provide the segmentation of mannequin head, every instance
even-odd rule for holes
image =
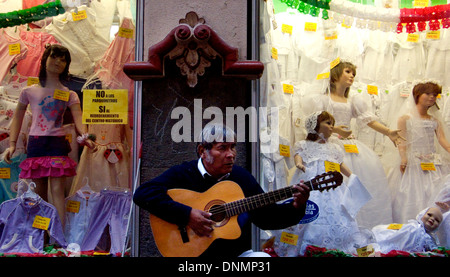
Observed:
[[[42,56],[41,61],[39,75],[39,79],[41,86],[45,87],[47,79],[47,66],[49,58],[54,59],[59,59],[65,61],[66,64],[59,76],[59,80],[63,82],[68,79],[70,63],[71,62],[71,58],[69,50],[65,47],[57,44],[53,44],[51,45],[47,45],[45,50]]]
[[[322,111],[322,112],[315,114],[310,115],[306,120],[306,128],[308,132],[306,139],[308,140],[315,141],[319,138],[319,134],[322,133],[327,140],[331,135],[332,130],[335,123],[335,119],[334,118],[331,114],[326,111]],[[314,129],[313,133],[310,129]],[[316,116],[316,119],[312,118]],[[311,126],[314,125],[315,120],[315,126]]]
[[[356,66],[349,62],[342,61],[337,65],[331,69],[330,74],[330,88],[332,92],[336,88],[336,84],[341,78],[345,70],[348,69],[352,72],[355,77],[356,75]],[[350,87],[348,87],[345,92],[345,97],[348,97]]]
[[[421,220],[424,226],[424,227],[427,232],[431,232],[437,229],[442,221],[443,219],[443,215],[441,211],[438,207],[430,207],[425,213],[422,217]]]
[[[436,98],[442,91],[442,87],[436,83],[432,82],[424,82],[426,83],[421,83],[417,84],[414,86],[412,91],[414,99],[416,106],[419,102],[420,97],[425,94],[431,95],[431,94],[435,96]]]

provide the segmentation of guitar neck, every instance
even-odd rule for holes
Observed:
[[[223,204],[227,215],[229,217],[243,213],[249,211],[264,207],[289,198],[293,196],[295,189],[293,186],[283,188],[265,193],[258,194],[253,196],[235,201],[229,203]],[[311,182],[310,181],[304,183],[311,189]]]

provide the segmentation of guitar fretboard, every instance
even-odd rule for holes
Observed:
[[[236,215],[259,208],[269,205],[288,198],[292,197],[295,189],[291,186],[266,193],[257,194],[253,196],[235,201],[228,203],[222,205],[226,213],[227,217],[230,217]]]

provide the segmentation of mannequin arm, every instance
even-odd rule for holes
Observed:
[[[450,153],[450,144],[446,138],[445,135],[444,131],[440,122],[438,120],[438,126],[436,131],[436,135],[439,143],[446,151]]]
[[[16,147],[16,143],[22,126],[22,122],[27,108],[27,105],[24,104],[19,102],[16,107],[16,109],[11,123],[10,130],[10,144],[9,148],[5,150],[4,160],[8,163],[11,163],[11,158],[15,151]]]
[[[304,165],[303,164],[302,157],[300,155],[296,154],[294,157],[294,160],[296,167],[304,172],[305,172],[306,169]]]
[[[404,137],[400,135],[400,130],[392,130],[377,121],[371,121],[373,122],[369,122],[367,125],[376,131],[380,133],[389,137],[396,147],[400,143],[401,141],[406,139]]]
[[[403,174],[405,170],[407,165],[406,145],[406,141],[401,141],[398,146],[398,148],[401,159],[400,169]],[[409,117],[407,116],[403,116],[398,119],[398,129],[401,131],[398,133],[404,137],[406,136],[406,122]]]
[[[346,164],[342,163],[341,163],[340,167],[341,171],[341,173],[345,175],[347,177],[349,177],[352,173],[352,171],[348,168]]]

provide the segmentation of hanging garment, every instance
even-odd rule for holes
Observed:
[[[0,82],[2,82],[5,77],[12,67],[17,64],[20,60],[25,58],[28,52],[28,48],[24,42],[20,39],[11,37],[4,29],[0,29],[0,59],[2,62],[0,66]]]
[[[25,58],[20,60],[17,64],[17,72],[23,76],[32,77],[38,77],[39,75],[41,57],[45,49],[46,44],[60,44],[52,35],[45,32],[39,32],[27,31],[21,28],[20,33],[20,37],[24,43],[28,48],[27,54]]]
[[[66,203],[65,220],[64,232],[67,243],[76,243],[80,246],[83,241],[85,236],[89,228],[89,223],[94,210],[100,199],[100,193],[89,190],[80,189],[73,195],[66,198],[65,203]]]
[[[74,178],[69,196],[73,194],[84,186],[83,178],[88,177],[90,186],[94,191],[99,192],[103,189],[109,186],[121,187],[127,189],[131,187],[129,179],[129,169],[130,151],[126,141],[126,131],[127,125],[111,124],[93,124],[88,126],[88,132],[96,135],[95,149],[84,147],[77,169],[77,174]]]
[[[427,40],[427,46],[425,78],[428,79],[438,80],[441,86],[450,86],[450,81],[448,77],[450,73],[450,30],[443,28],[439,30],[440,35],[439,39],[435,40]]]
[[[73,20],[72,12],[68,11],[66,13],[53,17],[53,21],[45,29],[48,33],[54,36],[61,44],[69,49],[72,59],[69,70],[73,75],[86,78],[92,74],[96,62],[101,59],[106,50],[110,45],[109,41],[100,36],[97,30],[95,21],[96,15],[93,10],[85,6],[78,7],[78,11],[86,11],[86,18],[79,20]]]
[[[44,245],[44,234],[48,231],[49,235],[63,248],[67,247],[63,232],[62,225],[57,212],[56,208],[39,197],[35,200],[22,197],[18,197],[4,202],[0,205],[0,253],[7,253],[17,252],[24,253],[42,253]]]
[[[92,212],[91,216],[91,220],[89,224],[89,228],[81,245],[81,251],[87,251],[94,250],[98,244],[106,227],[109,226],[108,230],[111,242],[110,253],[114,255],[123,251],[125,244],[128,219],[130,211],[132,194],[128,191],[122,192],[123,191],[102,190],[100,193],[100,198],[96,207]]]

